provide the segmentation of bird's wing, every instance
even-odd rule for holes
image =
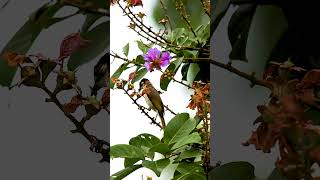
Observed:
[[[147,93],[148,97],[155,108],[161,113],[163,113],[164,112],[163,105],[161,98],[158,91],[154,88],[152,87],[148,87],[150,91],[150,93]]]

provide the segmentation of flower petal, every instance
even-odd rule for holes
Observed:
[[[172,59],[171,58],[170,54],[166,51],[162,53],[161,57],[161,61],[168,60]]]
[[[144,66],[145,66],[147,70],[151,72],[152,68],[151,70],[151,63],[149,62],[145,62]]]
[[[160,61],[160,65],[163,67],[164,66],[166,66],[171,63],[170,62],[171,57],[170,54],[166,51],[162,53]]]
[[[170,64],[170,61],[169,60],[165,60],[160,62],[160,66],[162,67],[166,66]]]
[[[149,49],[149,50],[146,55],[148,56],[149,61],[153,61],[159,59],[160,57],[161,52],[156,48],[153,48]]]
[[[145,55],[143,55],[145,61],[150,62],[152,62],[153,61],[149,55],[147,54]]]

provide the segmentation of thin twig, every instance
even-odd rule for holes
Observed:
[[[169,42],[164,38],[156,33],[152,31],[150,27],[148,27],[141,22],[138,18],[134,16],[134,15],[129,8],[129,13],[128,12],[126,12],[124,7],[118,2],[119,6],[123,11],[128,18],[137,25],[137,27],[142,31],[140,32],[132,28],[135,32],[136,32],[141,36],[147,40],[161,47],[165,48],[165,44],[166,45],[170,47],[173,47],[179,50],[199,50],[206,52],[210,52],[210,50],[203,48],[192,47],[184,46],[180,46],[173,44]],[[147,31],[143,28],[144,27],[147,29],[150,32],[155,35],[155,37],[150,34],[151,33],[145,32]],[[135,21],[135,18],[142,26],[144,26],[142,27],[137,24]],[[150,38],[147,37],[142,34],[141,32],[142,32],[149,36]],[[160,41],[157,37],[158,37],[165,41],[165,42]],[[133,17],[130,16],[130,12]],[[153,40],[149,39],[151,38],[155,40]]]
[[[174,115],[177,115],[177,113],[176,113],[170,109],[167,105],[164,105],[164,106],[168,111]]]
[[[129,7],[128,9],[129,13],[136,19],[136,21],[140,23],[140,25],[141,25],[148,30],[149,33],[151,33],[162,40],[166,43],[167,43],[167,40],[161,36],[160,36],[156,33],[153,31],[152,31],[151,27],[146,26],[140,19],[136,17],[130,9]]]
[[[125,93],[126,94],[128,95],[135,105],[137,105],[139,109],[140,109],[142,113],[146,115],[151,121],[151,123],[156,125],[162,129],[162,126],[157,122],[156,122],[155,118],[152,117],[146,112],[144,107],[139,104],[138,105],[137,99],[134,99],[129,93],[126,89],[122,88],[122,89]]]
[[[168,11],[163,1],[164,0],[160,0],[161,5],[161,9],[162,8],[167,19],[169,24],[170,30],[172,30],[172,25],[170,19],[168,15]]]
[[[155,40],[156,41],[162,42],[156,37],[160,37],[160,36],[155,33],[149,28],[144,25],[143,22],[142,22],[132,13],[130,9],[128,9],[129,11],[128,13],[125,8],[119,3],[121,2],[118,2],[119,7],[120,7],[125,15],[134,23],[135,23],[138,28],[147,35],[151,38]],[[144,29],[143,27],[145,27],[150,32],[156,36],[153,36]],[[136,21],[141,22],[139,23],[143,26],[139,26],[136,22]],[[161,39],[163,37],[159,38]]]
[[[197,36],[191,25],[190,21],[188,19],[188,15],[181,0],[177,0],[176,3],[177,8],[175,9],[179,10],[180,15],[187,24],[188,27],[191,32],[193,33],[194,37],[198,37]],[[198,43],[199,44],[200,44],[199,40]]]
[[[188,89],[192,89],[192,87],[190,85],[186,84],[181,81],[176,80],[173,76],[172,79],[173,81],[178,83],[188,88]]]
[[[173,80],[173,81],[178,83],[188,88],[188,89],[192,89],[192,87],[190,85],[186,84],[181,81],[177,80],[172,76],[169,77]],[[164,74],[166,73],[161,70],[158,71],[162,72],[162,74]]]
[[[128,63],[133,63],[133,61],[132,61],[127,58],[122,57],[117,54],[110,53],[110,55],[114,57],[115,58],[120,59]]]
[[[210,12],[208,10],[207,6],[210,6],[210,3],[206,5],[207,4],[204,4],[208,2],[203,2],[206,0],[201,0],[201,3],[205,12],[208,16],[209,17],[211,17]]]

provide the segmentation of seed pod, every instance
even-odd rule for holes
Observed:
[[[26,86],[36,87],[40,87],[41,85],[40,79],[41,77],[39,69],[36,68],[32,66],[25,66],[21,68],[21,83],[19,84],[22,84]]]
[[[75,72],[71,71],[64,71],[66,72],[62,72],[58,73],[57,80],[56,79],[57,84],[55,90],[54,89],[54,94],[56,94],[62,91],[63,90],[68,90],[73,88],[77,82],[76,75],[75,77]]]

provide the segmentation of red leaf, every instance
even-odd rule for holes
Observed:
[[[80,49],[87,46],[89,44],[90,40],[86,40],[81,37],[79,32],[77,33],[73,33],[64,38],[60,46],[60,53],[59,60],[63,60],[65,58],[69,56]]]
[[[135,78],[137,75],[136,71],[133,72],[129,74],[129,78],[128,81],[129,81]]]
[[[143,0],[128,0],[128,5],[132,7],[133,6],[143,6],[142,1]]]

